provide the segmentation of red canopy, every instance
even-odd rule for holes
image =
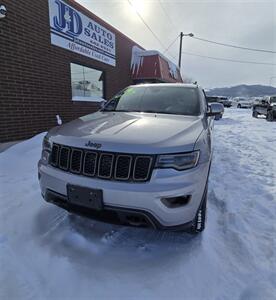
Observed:
[[[149,81],[156,82],[166,82],[170,83],[183,82],[179,69],[176,65],[160,53],[157,51],[152,51],[143,50],[134,45],[132,50],[132,54],[131,67],[132,78],[134,82],[145,82]]]

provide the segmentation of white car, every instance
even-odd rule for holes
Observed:
[[[184,230],[194,233],[201,232],[205,226],[205,221],[208,181],[212,155],[212,140],[213,116],[221,114],[221,104],[212,104],[208,107],[202,89],[195,85],[177,84],[145,84],[129,87],[120,92],[99,111],[50,130],[44,139],[42,155],[38,165],[38,173],[42,194],[45,200],[73,212],[108,222],[139,226],[150,226],[161,229]]]
[[[239,108],[251,108],[253,105],[253,103],[248,100],[248,99],[240,97],[236,97],[238,98],[234,98],[233,101],[235,104],[236,102],[236,107]]]

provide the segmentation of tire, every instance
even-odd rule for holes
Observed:
[[[237,108],[241,108],[241,105],[239,104],[238,103]]]
[[[252,117],[257,118],[258,118],[258,112],[257,112],[253,110],[252,115]]]
[[[208,184],[207,182],[204,193],[200,206],[198,210],[195,218],[193,221],[193,223],[189,231],[189,233],[193,234],[197,234],[203,232],[205,228],[206,219],[207,205],[208,186]]]
[[[267,115],[266,117],[267,121],[272,122],[273,120],[273,111],[269,111],[268,110]]]

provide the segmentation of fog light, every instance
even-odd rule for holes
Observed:
[[[174,197],[166,198],[162,198],[161,201],[166,207],[171,208],[175,208],[180,207],[186,205],[190,201],[191,197],[191,195],[185,195],[183,196]]]

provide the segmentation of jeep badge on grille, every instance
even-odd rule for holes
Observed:
[[[91,141],[88,141],[85,145],[86,147],[90,147],[94,148],[99,149],[102,147],[102,144],[98,143],[95,143]]]

